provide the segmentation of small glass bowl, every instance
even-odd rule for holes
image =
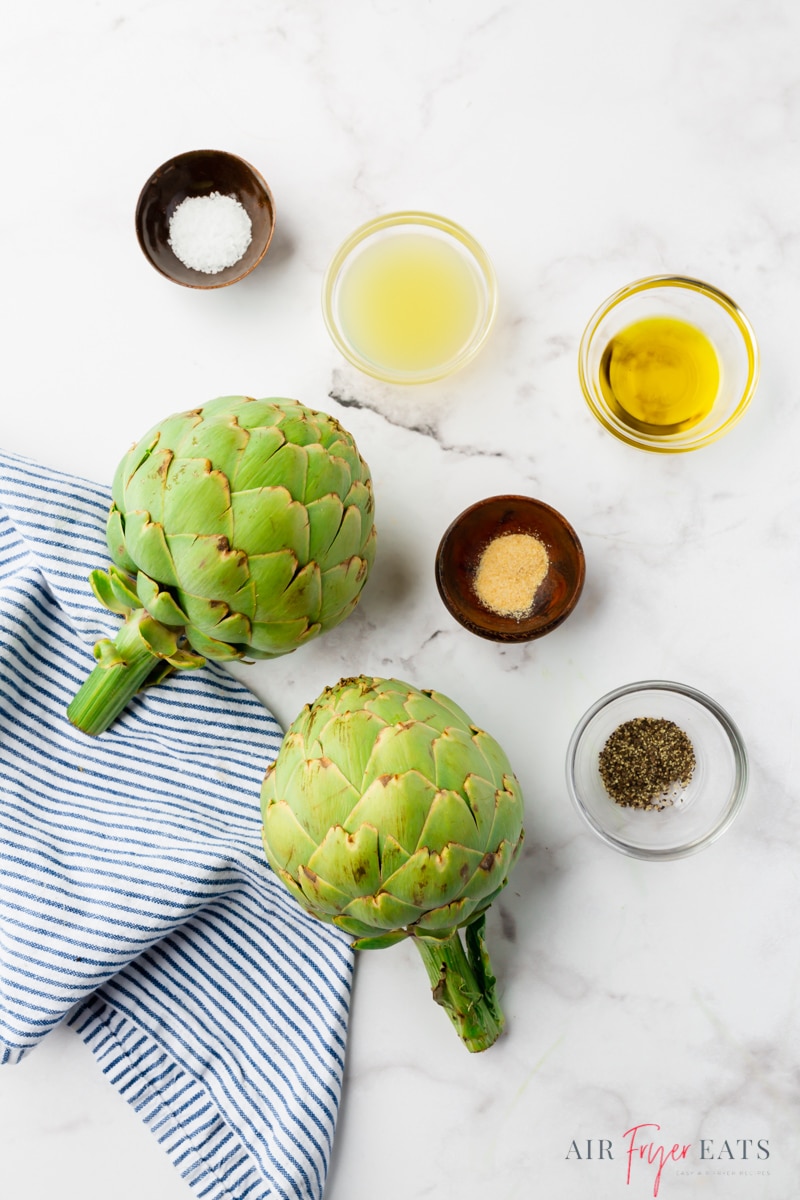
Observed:
[[[742,417],[755,391],[759,373],[759,352],[753,331],[747,319],[732,299],[709,284],[680,276],[665,275],[643,278],[616,292],[593,315],[583,334],[579,350],[579,378],[586,401],[597,420],[621,441],[644,450],[665,453],[691,451],[716,441]],[[681,319],[702,331],[716,349],[720,367],[720,384],[716,398],[708,414],[692,427],[678,432],[642,432],[623,422],[611,408],[600,384],[600,372],[603,355],[612,338],[635,321],[660,316]]]
[[[491,261],[480,245],[465,229],[445,218],[428,212],[402,211],[388,214],[368,222],[354,231],[337,250],[324,277],[322,298],[324,319],[331,338],[344,357],[365,374],[392,384],[423,384],[443,378],[463,368],[473,359],[485,342],[494,320],[497,304],[496,276]],[[370,356],[356,341],[349,330],[346,306],[342,299],[346,297],[348,276],[363,254],[373,252],[380,242],[410,234],[421,235],[439,241],[456,253],[475,289],[476,309],[473,325],[456,350],[444,360],[428,363],[417,369],[404,369]]]
[[[504,495],[485,499],[469,507],[456,518],[444,533],[437,551],[435,565],[436,582],[442,600],[451,615],[465,628],[476,635],[499,642],[526,642],[548,634],[560,625],[574,609],[582,591],[585,574],[585,561],[582,546],[575,531],[560,513],[541,501],[526,496]],[[538,539],[547,551],[549,562],[547,574],[536,592],[530,612],[520,618],[498,614],[484,605],[475,591],[475,575],[483,550],[497,537],[517,533],[528,534]]]
[[[598,700],[579,721],[568,746],[566,769],[568,791],[579,813],[605,843],[628,855],[647,860],[667,860],[685,857],[710,845],[727,830],[743,805],[748,779],[747,751],[735,723],[715,701],[691,687],[667,681],[644,681],[619,688]],[[600,777],[598,759],[606,741],[618,726],[637,717],[663,718],[674,722],[691,739],[697,762],[687,788],[680,790],[671,806],[649,811],[619,805],[608,795]]]
[[[275,206],[270,188],[257,170],[244,160],[228,152],[213,150],[197,150],[183,153],[162,164],[145,183],[137,202],[135,224],[138,241],[146,258],[159,273],[179,285],[197,289],[212,289],[230,285],[248,275],[264,258],[272,240],[275,224]],[[170,223],[176,209],[187,197],[206,196],[214,192],[235,196],[250,217],[252,228],[251,242],[239,261],[211,275],[185,265],[174,253],[169,243]]]

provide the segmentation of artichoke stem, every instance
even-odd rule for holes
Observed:
[[[457,929],[447,941],[435,942],[413,938],[425,965],[432,988],[434,999],[444,1008],[461,1039],[471,1052],[480,1052],[490,1047],[500,1035],[504,1026],[504,1018],[495,995],[495,980],[489,968],[488,959],[482,937],[484,918],[467,929],[467,955]]]
[[[144,642],[138,630],[138,618],[142,610],[137,610],[123,624],[113,641],[119,660],[111,665],[96,665],[67,708],[67,715],[72,724],[88,735],[95,737],[109,728],[161,661]]]

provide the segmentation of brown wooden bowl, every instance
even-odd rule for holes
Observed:
[[[197,150],[180,154],[161,165],[144,185],[138,200],[135,217],[136,232],[143,254],[157,271],[174,282],[187,287],[207,289],[226,286],[240,280],[252,271],[264,257],[272,239],[275,223],[274,201],[269,186],[259,173],[244,160],[230,153],[214,150]],[[246,210],[252,223],[252,240],[241,258],[235,263],[213,274],[207,274],[184,265],[169,246],[169,225],[175,209],[187,197],[204,196],[214,192],[235,196]]]
[[[543,502],[526,496],[504,495],[485,499],[469,507],[454,520],[443,536],[436,555],[436,580],[441,598],[452,616],[470,632],[488,639],[503,642],[525,642],[545,635],[561,624],[573,610],[581,594],[585,575],[585,558],[577,534],[561,514]],[[483,550],[496,537],[514,533],[528,534],[538,538],[547,550],[549,561],[547,574],[537,590],[530,610],[522,617],[500,615],[482,604],[475,590],[475,575]]]

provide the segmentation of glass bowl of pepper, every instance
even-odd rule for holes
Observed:
[[[643,681],[624,686],[602,697],[583,715],[570,740],[566,766],[568,792],[579,813],[605,843],[630,856],[651,860],[678,859],[706,848],[727,830],[743,805],[748,779],[748,756],[740,732],[729,715],[711,698],[692,687],[668,681]]]
[[[559,512],[537,499],[516,494],[485,498],[463,511],[446,530],[437,549],[435,566],[436,582],[442,600],[449,612],[462,626],[478,636],[501,642],[527,642],[551,632],[569,616],[578,602],[586,575],[583,548],[573,528]]]

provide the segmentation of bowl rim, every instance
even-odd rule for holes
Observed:
[[[760,373],[760,352],[753,327],[739,305],[725,292],[713,285],[694,277],[677,274],[658,274],[643,277],[618,289],[597,308],[588,321],[581,337],[578,353],[578,376],[583,396],[591,412],[602,426],[620,441],[642,451],[662,453],[685,453],[707,446],[720,438],[740,420],[749,406],[758,384]],[[611,418],[606,407],[597,397],[597,392],[587,367],[589,351],[601,321],[622,302],[643,292],[664,287],[676,287],[702,295],[718,304],[728,315],[739,332],[747,352],[748,364],[748,379],[744,390],[734,410],[726,420],[700,437],[679,442],[680,435],[651,436],[637,433]]]
[[[410,209],[386,213],[362,223],[337,247],[323,276],[321,298],[324,321],[332,341],[344,358],[363,373],[386,383],[413,385],[435,382],[460,370],[473,360],[483,346],[495,322],[498,299],[497,276],[492,262],[482,245],[463,227],[450,219],[429,211]],[[473,257],[486,287],[487,310],[480,331],[465,350],[445,364],[418,372],[406,372],[383,369],[361,356],[346,338],[335,316],[333,300],[335,289],[343,267],[352,252],[371,236],[384,230],[413,224],[426,226],[448,235],[460,243]]]
[[[743,808],[749,781],[749,758],[745,742],[737,725],[724,708],[708,694],[689,685],[663,679],[641,680],[618,687],[604,694],[587,709],[574,728],[567,749],[565,767],[567,790],[574,807],[586,823],[601,840],[613,848],[633,858],[650,861],[669,861],[687,857],[709,846],[725,833]],[[727,736],[733,752],[736,767],[735,786],[729,803],[719,820],[706,834],[680,846],[663,849],[634,846],[613,835],[598,822],[586,808],[575,784],[574,767],[580,742],[587,728],[597,714],[621,697],[645,691],[668,691],[691,699],[706,709],[717,721]]]
[[[153,268],[166,279],[180,286],[196,290],[212,290],[228,286],[246,277],[262,262],[272,242],[276,224],[275,200],[271,188],[259,170],[243,157],[230,151],[208,148],[200,148],[181,152],[171,156],[150,172],[139,193],[134,213],[134,226],[140,249]],[[264,246],[253,263],[233,277],[222,280],[209,275],[208,281],[180,279],[167,271],[152,255],[144,239],[142,225],[146,197],[156,178],[167,169],[186,160],[205,156],[231,160],[246,168],[267,199],[270,217],[269,229]]]
[[[452,617],[467,631],[491,641],[508,644],[530,642],[552,632],[571,615],[578,603],[584,587],[586,568],[585,555],[581,541],[574,528],[558,509],[537,498],[522,494],[499,493],[473,502],[453,518],[442,535],[435,553],[435,580],[441,600]],[[455,604],[448,588],[443,565],[443,559],[446,546],[461,524],[488,505],[499,503],[537,509],[551,514],[562,529],[574,553],[577,569],[576,582],[566,603],[547,623],[536,629],[521,628],[519,623],[509,624],[508,629],[492,630],[472,620]]]

